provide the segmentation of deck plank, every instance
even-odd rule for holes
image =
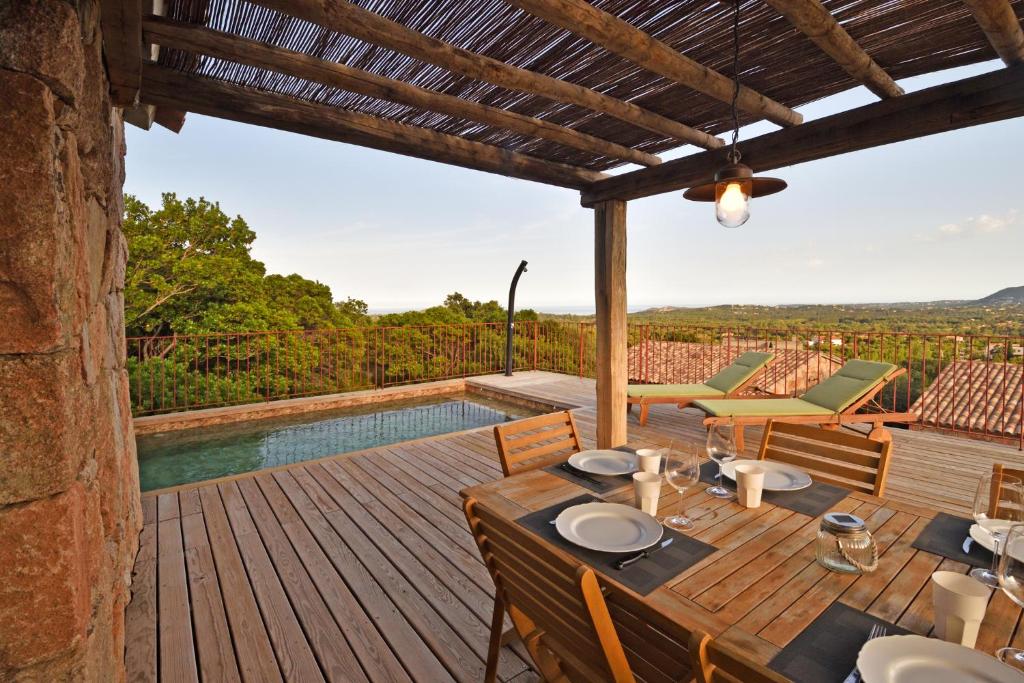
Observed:
[[[228,521],[217,486],[208,486],[200,489],[200,499],[222,592],[226,613],[237,655],[240,672],[245,680],[282,681],[281,671],[279,667]]]
[[[277,478],[270,475],[263,475],[255,479],[275,511],[286,506],[294,506],[302,521],[282,524],[286,531],[299,523],[308,529],[340,575],[360,599],[361,605],[378,626],[394,652],[415,681],[450,681],[454,679],[413,627],[398,606],[383,589],[361,560],[357,551],[352,549],[303,492],[294,486],[287,494],[279,485]]]
[[[238,481],[238,485],[277,570],[290,594],[298,594],[292,600],[304,622],[305,628],[323,665],[327,680],[345,680],[349,667],[347,661],[337,661],[340,652],[357,657],[366,676],[374,682],[407,681],[411,680],[348,588],[335,571],[307,531],[297,542],[286,533],[257,484],[251,479]]]
[[[199,681],[194,646],[181,526],[177,515],[159,522],[158,535],[158,558],[159,652],[160,676],[163,680],[178,681]],[[174,510],[176,514],[176,494],[168,494],[175,502]]]
[[[321,469],[307,470],[311,476],[303,478],[302,484],[322,488],[343,508],[324,515],[337,532],[350,544],[357,555],[435,654],[446,666],[456,679],[464,681],[480,681],[483,675],[488,630],[483,622],[477,618],[391,535],[384,527],[370,517],[366,512],[326,471]],[[300,495],[303,486],[289,473],[276,473],[275,478],[293,501]],[[522,666],[510,672],[506,666],[503,677],[511,677],[521,672]]]
[[[216,570],[203,517],[198,513],[182,516],[182,524],[189,586],[190,602],[194,625],[200,675],[204,681],[241,681],[240,674],[235,657]]]
[[[294,610],[258,534],[235,482],[230,482],[219,486],[221,497],[256,599],[283,675],[286,680],[307,681],[324,681],[323,676],[309,643],[306,639]],[[354,681],[366,680],[352,655],[347,673]],[[338,646],[342,651],[346,647],[343,640]]]
[[[158,680],[157,583],[157,543],[156,498],[148,498],[151,505],[142,507],[151,509],[151,522],[144,525],[140,537],[140,547],[133,571],[131,602],[126,610],[125,620],[126,678],[133,683],[150,683]]]

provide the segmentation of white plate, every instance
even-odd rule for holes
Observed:
[[[602,475],[620,475],[632,473],[637,470],[636,458],[635,454],[610,449],[608,450],[590,450],[582,451],[571,456],[567,462],[574,467],[587,473]]]
[[[860,651],[857,662],[864,683],[1020,683],[1024,678],[1017,672],[988,654],[966,647],[936,639],[911,635],[885,637],[869,640]]]
[[[647,548],[660,541],[664,529],[655,518],[633,507],[620,504],[594,502],[573,506],[561,512],[556,519],[555,526],[562,537],[575,544],[593,550],[616,553],[629,553]]]
[[[755,460],[735,460],[723,465],[722,470],[724,476],[735,481],[735,467],[742,464],[756,466],[765,470],[764,491],[792,491],[799,490],[809,487],[812,483],[811,477],[805,472],[795,467],[786,464],[769,461]]]
[[[977,524],[973,524],[969,530],[969,534],[972,539],[987,550],[993,552],[993,539],[989,530]],[[994,523],[994,530],[1004,532],[1012,525],[1008,522],[1004,524]]]

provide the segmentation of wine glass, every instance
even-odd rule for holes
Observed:
[[[995,588],[999,586],[998,573],[998,566],[1000,547],[1003,543],[1010,525],[1024,521],[1024,484],[1019,478],[999,473],[987,473],[980,479],[974,500],[973,515],[977,524],[990,534],[993,540],[993,558],[991,568],[975,568],[969,573],[972,577],[987,586]]]
[[[734,427],[730,424],[715,424],[710,426],[708,430],[706,447],[708,456],[719,465],[715,484],[705,490],[709,495],[719,498],[729,498],[733,496],[732,492],[722,486],[722,465],[737,458],[737,452],[734,437]]]
[[[693,529],[694,523],[685,515],[684,504],[685,493],[687,489],[699,483],[700,473],[700,459],[695,448],[689,447],[675,449],[670,445],[663,454],[666,460],[665,479],[680,493],[680,501],[678,514],[666,518],[664,522],[667,526],[679,530]]]
[[[998,585],[1008,597],[1020,606],[1024,608],[1024,524],[1014,524],[1008,531],[1004,541],[1003,550],[998,569]],[[1011,647],[1005,647],[996,652],[997,658],[1004,663],[1020,670],[1024,670],[1024,650]]]

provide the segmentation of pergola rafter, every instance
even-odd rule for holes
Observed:
[[[1024,32],[1009,0],[964,0],[988,39],[999,56],[1008,66],[1024,63]]]
[[[259,4],[307,20],[376,45],[385,47],[459,74],[514,90],[526,92],[597,111],[678,141],[709,149],[720,147],[725,143],[713,136],[638,106],[581,86],[512,65],[452,45],[407,28],[345,0],[253,0]]]
[[[511,4],[572,32],[650,71],[723,102],[730,103],[733,97],[734,85],[730,78],[689,58],[619,18],[594,6],[585,0],[505,0]],[[782,126],[799,125],[804,118],[798,113],[742,84],[737,97],[737,106],[743,111]]]
[[[897,97],[903,94],[903,90],[845,30],[819,0],[767,0],[768,4],[785,17],[844,69],[851,76],[881,98]]]
[[[881,101],[812,121],[797,127],[775,131],[742,142],[743,162],[759,173],[787,166],[986,123],[1024,116],[1024,64],[922,90],[896,98]],[[656,168],[626,173],[593,183],[583,192],[582,202],[586,207],[608,200],[630,200],[683,189],[707,181],[726,160],[721,152],[703,152],[667,162]]]
[[[161,107],[180,108],[206,115],[360,145],[411,156],[559,186],[579,189],[605,176],[597,172],[544,160],[455,136],[406,125],[377,117],[297,100],[286,96],[226,84],[213,79],[186,74],[147,62],[142,69],[143,101]]]
[[[647,166],[657,165],[662,161],[656,156],[543,120],[411,85],[407,83],[301,53],[205,28],[157,17],[147,17],[143,24],[144,35],[150,40],[165,46],[219,58],[343,89],[373,97],[463,118],[533,136],[593,153]]]

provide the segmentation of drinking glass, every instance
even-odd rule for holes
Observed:
[[[998,584],[1005,594],[1019,606],[1024,607],[1024,524],[1015,524],[1008,531],[1003,546],[1003,550],[998,569]],[[1018,648],[1006,647],[997,651],[996,656],[1004,663],[1020,670],[1024,670],[1024,650]]]
[[[699,483],[700,473],[700,460],[697,450],[691,447],[674,448],[670,445],[663,454],[666,460],[665,476],[670,485],[674,487],[680,494],[680,501],[678,514],[666,518],[664,522],[667,526],[679,530],[693,529],[694,523],[685,515],[684,504],[684,497],[687,489]]]
[[[722,465],[737,458],[737,452],[734,437],[734,427],[730,424],[718,424],[709,426],[706,447],[708,456],[719,465],[715,484],[705,490],[709,495],[719,498],[729,498],[733,496],[732,492],[722,486]]]
[[[1007,531],[1011,524],[1024,522],[1024,484],[1019,478],[999,473],[988,473],[980,479],[974,500],[973,515],[978,525],[991,534],[993,541],[993,561],[990,569],[974,568],[969,575],[989,587],[997,588],[999,584],[998,575],[998,565],[1000,550],[1005,540]]]

